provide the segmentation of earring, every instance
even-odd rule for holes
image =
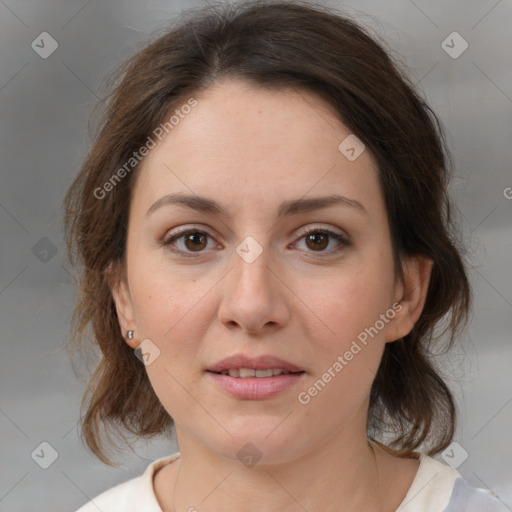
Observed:
[[[128,330],[126,334],[126,338],[129,340],[133,340],[134,331],[132,330]]]

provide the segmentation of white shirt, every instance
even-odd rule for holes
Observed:
[[[424,454],[419,454],[420,463],[415,477],[405,497],[395,512],[510,512],[508,508],[496,497],[490,491],[471,487],[462,477],[458,471]],[[162,512],[155,495],[153,485],[153,477],[156,471],[163,466],[175,460],[181,455],[177,453],[156,460],[149,465],[143,474],[109,489],[84,505],[77,512],[144,512]]]

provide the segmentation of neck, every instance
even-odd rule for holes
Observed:
[[[317,446],[313,452],[302,453],[300,457],[274,464],[259,464],[249,467],[219,455],[183,435],[178,436],[181,457],[176,461],[180,464],[175,469],[175,478],[168,478],[166,487],[160,495],[164,511],[174,512],[191,511],[211,512],[221,510],[236,510],[243,512],[258,510],[268,512],[290,512],[300,510],[331,512],[364,510],[370,512],[380,512],[385,501],[380,468],[382,459],[386,454],[374,445],[369,444],[365,436],[355,439],[351,431],[350,436],[338,435],[335,440],[326,439],[322,446]]]

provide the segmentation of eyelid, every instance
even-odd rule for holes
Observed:
[[[296,232],[296,236],[303,236],[308,234],[313,231],[323,231],[337,235],[343,238],[345,241],[350,242],[351,238],[347,233],[343,231],[339,232],[334,230],[335,228],[328,227],[324,225],[318,224],[306,224],[295,230]],[[172,237],[187,234],[188,232],[195,231],[202,232],[206,234],[212,238],[214,238],[208,231],[208,229],[200,225],[192,224],[181,229],[169,236],[167,231],[162,239],[167,240]]]
[[[165,232],[164,236],[162,238],[163,240],[167,240],[170,238],[181,235],[186,234],[189,232],[196,232],[194,231],[201,232],[207,234],[211,236],[207,229],[201,225],[197,224],[191,224],[175,228],[177,230],[172,229]]]
[[[333,249],[326,251],[305,251],[317,257],[326,257],[340,252],[352,243],[350,236],[344,232],[335,231],[334,228],[324,226],[316,224],[308,224],[298,229],[295,239],[292,245],[294,245],[310,233],[324,233],[338,241],[339,246]],[[175,241],[188,234],[199,232],[214,240],[216,239],[208,232],[208,230],[198,225],[190,225],[170,234],[166,233],[161,240],[161,244],[173,253],[186,257],[199,257],[208,252],[204,250],[195,252],[193,251],[183,251],[174,247],[171,242]]]
[[[319,224],[308,224],[298,229],[297,236],[303,236],[308,234],[311,232],[324,232],[332,234],[340,237],[344,239],[347,243],[351,243],[351,237],[344,231],[338,230],[334,230],[338,228],[335,228]]]
[[[302,241],[304,237],[312,233],[323,233],[328,235],[330,239],[334,239],[339,244],[334,248],[328,250],[316,251],[311,250],[309,251],[305,251],[310,257],[320,259],[326,259],[330,257],[335,257],[339,255],[352,245],[351,237],[347,235],[343,232],[341,233],[329,227],[324,227],[316,225],[308,225],[301,229],[297,236],[296,240],[291,244],[294,245]]]
[[[175,232],[170,233],[168,232],[163,236],[160,242],[165,248],[173,253],[184,257],[188,257],[192,258],[200,256],[207,251],[199,251],[195,254],[194,251],[183,251],[172,246],[172,242],[178,240],[184,236],[191,233],[201,233],[213,240],[215,240],[213,236],[205,229],[202,226],[194,225],[193,224],[186,227],[179,229]]]

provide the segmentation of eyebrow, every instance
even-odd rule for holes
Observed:
[[[320,197],[294,199],[285,201],[279,206],[278,213],[278,218],[290,215],[308,212],[337,205],[351,207],[356,211],[362,214],[368,213],[365,207],[357,200],[348,198],[337,194]],[[155,202],[151,206],[146,213],[146,217],[162,207],[172,205],[180,205],[205,213],[221,216],[230,217],[228,210],[217,202],[204,196],[177,193],[162,196]]]

